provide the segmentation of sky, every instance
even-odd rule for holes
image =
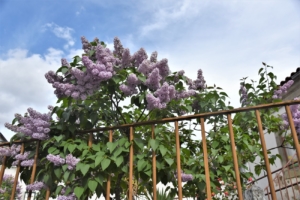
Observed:
[[[63,0],[0,0],[0,132],[9,140],[14,134],[4,127],[5,122],[11,123],[15,113],[24,114],[29,106],[43,113],[47,112],[48,105],[55,105],[56,99],[53,88],[44,78],[44,74],[50,70],[56,71],[60,66],[60,58],[67,58],[70,62],[73,56],[82,54],[80,37],[84,36],[90,41],[97,37],[112,47],[114,37],[119,37],[125,47],[130,49],[131,54],[143,46],[150,56],[153,51],[157,51],[159,59],[167,58],[171,71],[185,70],[187,76],[196,79],[198,69],[202,69],[208,86],[216,84],[224,89],[230,97],[229,101],[235,107],[239,107],[239,97],[238,92],[241,78],[258,79],[257,73],[263,62],[274,67],[273,72],[277,75],[279,83],[297,69],[300,65],[300,0],[210,0],[195,1],[191,0],[144,0],[135,1],[129,0],[123,1],[85,0],[81,1]]]

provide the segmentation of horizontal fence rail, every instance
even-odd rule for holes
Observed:
[[[134,194],[133,182],[134,178],[133,173],[135,166],[133,162],[134,158],[134,151],[133,144],[135,127],[147,125],[151,125],[151,138],[155,140],[155,134],[154,130],[156,124],[160,124],[174,122],[174,126],[176,157],[178,189],[178,194],[177,198],[181,200],[184,199],[182,192],[181,172],[180,153],[181,152],[180,139],[178,124],[179,121],[195,119],[201,120],[200,121],[204,166],[205,171],[206,191],[207,199],[212,200],[212,195],[209,168],[209,163],[207,149],[205,126],[204,119],[207,117],[222,115],[226,116],[229,129],[229,133],[233,163],[235,173],[235,177],[240,177],[237,153],[236,152],[235,140],[232,122],[231,115],[235,113],[250,111],[254,111],[256,116],[257,122],[258,132],[265,161],[269,188],[266,188],[268,194],[271,194],[271,199],[276,200],[276,191],[274,185],[274,181],[270,167],[266,146],[263,129],[259,110],[275,107],[285,107],[285,109],[291,130],[291,133],[296,151],[296,156],[299,162],[300,160],[300,148],[289,105],[296,104],[300,104],[300,100],[296,100],[290,101],[241,108],[229,110],[224,110],[213,112],[191,115],[170,118],[166,118],[159,120],[140,122],[131,124],[127,124],[111,127],[104,127],[87,130],[77,131],[77,133],[89,133],[89,138],[87,142],[88,146],[92,148],[93,140],[93,133],[101,131],[108,131],[109,142],[113,142],[113,131],[118,129],[129,128],[129,142],[131,142],[129,150],[129,163],[128,198],[129,200],[133,200]],[[17,141],[0,143],[0,147],[9,146],[13,144],[22,144],[21,153],[22,155],[24,152],[24,147],[25,143],[36,143],[36,150],[34,158],[34,164],[31,168],[32,172],[29,183],[33,183],[35,179],[38,155],[40,144],[39,140],[32,139],[25,141]],[[153,199],[156,200],[156,196],[157,192],[156,187],[157,183],[156,166],[156,154],[154,150],[152,153],[152,167]],[[18,181],[20,169],[20,161],[18,162],[11,196],[11,200],[14,199],[14,195],[16,191],[16,186]],[[238,199],[243,199],[242,186],[240,178],[236,178],[236,184],[238,196]],[[2,160],[2,166],[0,172],[0,188],[1,186],[6,166],[7,157],[5,155]],[[111,176],[107,176],[106,200],[110,199],[111,190],[110,181]],[[45,199],[48,200],[50,196],[50,189],[46,188],[46,195]],[[27,196],[27,200],[31,200],[31,192],[29,191]]]

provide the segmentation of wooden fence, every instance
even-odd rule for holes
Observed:
[[[250,111],[254,111],[256,116],[258,129],[264,158],[269,186],[268,193],[271,193],[271,199],[275,200],[277,199],[273,180],[269,162],[265,139],[260,114],[260,109],[265,109],[275,107],[280,107],[284,106],[289,122],[291,133],[296,151],[296,156],[300,162],[300,148],[290,108],[290,105],[295,104],[300,104],[300,100],[293,101],[289,101],[241,108],[192,115],[169,118],[165,118],[160,120],[140,122],[132,124],[126,124],[113,127],[109,127],[94,129],[93,132],[102,131],[109,131],[109,142],[112,142],[113,131],[117,129],[129,128],[130,132],[130,143],[134,138],[134,131],[135,127],[145,125],[152,125],[152,139],[155,139],[155,135],[154,128],[156,124],[168,123],[173,122],[175,127],[176,153],[177,177],[181,177],[180,148],[180,142],[178,124],[179,121],[195,119],[200,119],[201,132],[202,138],[203,155],[205,172],[206,188],[207,200],[212,199],[212,195],[209,170],[209,166],[206,140],[206,136],[204,119],[207,117],[222,115],[226,115],[229,129],[229,134],[231,146],[235,176],[240,177],[240,173],[239,169],[232,123],[231,115],[235,113]],[[128,196],[129,200],[132,200],[133,194],[133,177],[134,163],[133,165],[134,151],[132,144],[129,151],[129,185]],[[36,142],[36,150],[30,183],[33,183],[35,178],[36,172],[37,155],[38,155],[40,141],[34,140],[27,141],[14,141],[13,143],[21,144],[21,154],[24,154],[24,143],[29,142]],[[152,171],[153,193],[153,199],[156,200],[156,187],[157,183],[156,174],[156,155],[153,150],[152,157]],[[19,163],[16,171],[14,183],[11,196],[11,200],[12,200],[16,191],[16,187],[18,180],[20,169],[20,163]],[[242,200],[243,198],[241,181],[237,177],[236,184],[238,195],[238,199]],[[3,177],[6,167],[6,157],[4,156],[0,173],[0,187],[2,182]],[[180,178],[178,178],[178,199],[183,200],[182,187],[182,182]],[[80,131],[80,132],[89,134],[88,146],[92,146],[93,134],[90,130]],[[110,178],[108,176],[106,193],[110,194]],[[50,195],[50,191],[48,188],[45,199],[48,200]],[[1,143],[0,146],[8,146],[12,143]],[[29,191],[27,200],[31,200],[31,194]],[[109,195],[105,198],[109,200]]]

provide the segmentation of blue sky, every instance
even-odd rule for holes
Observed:
[[[56,70],[60,65],[60,61],[62,57],[69,59],[81,52],[80,36],[84,36],[90,40],[96,37],[112,46],[113,38],[118,35],[124,46],[130,48],[131,54],[143,46],[149,54],[154,50],[158,51],[159,58],[167,58],[172,71],[184,69],[187,75],[195,80],[197,69],[202,69],[208,85],[215,84],[222,87],[230,96],[230,100],[234,106],[239,107],[238,91],[240,78],[248,76],[254,79],[263,61],[274,67],[274,71],[278,76],[278,83],[300,66],[300,0],[254,0],[194,1],[184,0],[172,1],[168,0],[162,1],[155,0],[149,1],[112,1],[90,0],[79,1],[63,0],[29,0],[25,1],[17,0],[0,0],[0,131],[9,139],[13,134],[4,128],[4,122],[11,122],[15,113],[25,114],[27,108],[31,107],[45,113],[48,105],[53,105],[56,100],[52,87],[45,81],[44,74],[50,70]]]

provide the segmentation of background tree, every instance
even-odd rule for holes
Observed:
[[[129,49],[124,48],[117,37],[114,41],[114,52],[110,51],[103,42],[96,39],[91,42],[82,37],[83,48],[85,53],[81,56],[75,56],[71,64],[62,58],[62,66],[55,72],[50,71],[45,76],[48,81],[55,89],[58,106],[48,108],[52,111],[47,114],[42,114],[30,108],[24,116],[17,114],[12,124],[6,124],[7,128],[17,133],[13,139],[26,139],[33,138],[41,140],[39,155],[40,160],[37,170],[36,183],[27,186],[27,190],[41,190],[41,195],[45,194],[45,188],[50,187],[51,196],[60,199],[71,199],[75,196],[79,199],[86,199],[94,194],[106,196],[105,192],[107,176],[111,176],[112,192],[117,200],[126,197],[128,185],[128,154],[130,145],[134,145],[134,194],[151,193],[152,189],[151,179],[152,151],[156,151],[157,167],[157,180],[165,184],[172,182],[175,188],[170,189],[170,195],[177,193],[175,153],[175,146],[174,127],[168,123],[155,125],[156,138],[151,140],[151,126],[145,126],[135,127],[133,144],[129,142],[129,129],[124,128],[113,131],[113,142],[109,142],[108,133],[98,129],[105,127],[197,113],[209,112],[233,108],[227,102],[227,95],[219,86],[207,87],[203,75],[202,70],[198,70],[197,79],[193,81],[184,75],[184,71],[170,72],[167,59],[158,60],[156,51],[152,53],[149,59],[143,47],[131,56]],[[179,122],[182,171],[182,181],[188,181],[183,188],[184,196],[193,196],[197,195],[199,199],[205,199],[205,182],[203,156],[201,142],[194,137],[198,131],[199,120]],[[220,186],[219,179],[229,182],[235,182],[228,132],[227,120],[224,116],[206,117],[205,122],[212,126],[207,135],[212,186],[215,191]],[[253,162],[255,158],[254,154],[261,158],[261,162],[256,166],[256,174],[263,170],[263,161],[255,117],[252,111],[235,115],[233,120],[236,144],[239,155],[239,166],[244,169],[247,162]],[[246,83],[246,78],[242,79],[240,92],[242,106],[248,106],[279,101],[274,95],[278,88],[275,82],[276,76],[267,70],[268,66],[259,70],[259,82]],[[269,132],[283,133],[281,116],[274,115],[277,109],[268,109],[261,112],[264,127]],[[9,160],[9,166],[15,159],[21,161],[22,179],[28,184],[34,149],[34,143],[27,143],[25,147],[27,154],[21,158],[15,157]],[[252,176],[251,172],[243,172],[239,178],[246,180]],[[90,147],[87,142],[90,135],[94,141]],[[272,164],[277,157],[272,155],[270,159]]]

